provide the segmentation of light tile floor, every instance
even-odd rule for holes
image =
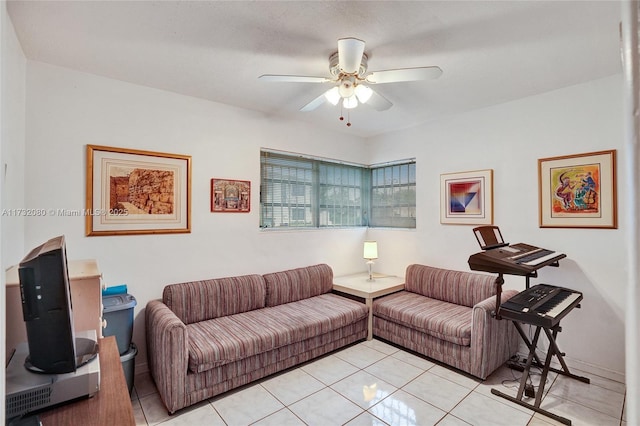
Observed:
[[[484,381],[475,379],[375,339],[358,344],[179,411],[169,416],[149,375],[136,375],[132,399],[137,425],[229,425],[316,425],[320,426],[341,425],[357,426],[366,425],[437,425],[441,426],[468,425],[546,426],[559,424],[552,419],[492,394],[491,387],[516,396],[521,373],[503,366]],[[574,373],[590,377],[591,385],[551,373],[547,381],[542,407],[558,415],[571,419],[574,425],[626,425],[624,414],[625,387],[621,383],[579,372]]]

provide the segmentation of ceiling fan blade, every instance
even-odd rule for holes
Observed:
[[[326,91],[319,96],[301,108],[300,109],[301,112],[308,112],[314,110],[324,103],[327,100],[325,95]]]
[[[330,82],[331,80],[327,78],[323,77],[307,76],[285,75],[274,75],[267,74],[257,77],[263,81],[272,82],[285,82],[308,83],[321,83]]]
[[[375,71],[371,73],[366,77],[366,81],[373,84],[378,84],[398,82],[414,81],[434,79],[438,78],[443,73],[441,69],[435,65],[431,67],[424,67],[412,68],[396,69],[380,71]]]
[[[372,90],[371,97],[367,100],[366,105],[371,107],[378,111],[383,111],[387,110],[393,106],[391,102],[383,96],[378,93],[374,90]]]
[[[338,60],[340,69],[344,72],[350,74],[358,72],[362,61],[362,57],[364,52],[365,42],[361,40],[353,38],[344,38],[338,40]]]

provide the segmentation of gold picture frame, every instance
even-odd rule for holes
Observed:
[[[539,228],[594,228],[617,229],[616,154],[616,150],[602,151],[538,159],[539,198]]]
[[[86,186],[85,235],[92,236],[183,233],[191,233],[191,156],[94,145],[87,145],[86,170]]]
[[[440,220],[441,224],[488,225],[493,225],[493,169],[487,169],[474,171],[441,174],[441,209]]]

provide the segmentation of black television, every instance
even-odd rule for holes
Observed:
[[[70,285],[64,235],[51,239],[30,251],[20,263],[18,270],[22,303],[23,317],[25,322],[29,355],[25,361],[25,366],[28,370],[39,373],[56,374],[75,372],[77,368],[95,357],[97,353],[97,345],[94,340],[83,338],[75,339]]]

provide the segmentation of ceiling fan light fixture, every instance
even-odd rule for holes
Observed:
[[[338,86],[336,86],[326,92],[325,93],[325,97],[327,101],[333,105],[337,105],[341,98]]]
[[[373,92],[369,87],[362,85],[358,85],[355,89],[355,96],[356,94],[358,100],[362,103],[366,103],[371,97]]]
[[[343,107],[347,109],[351,109],[355,108],[358,104],[358,101],[355,95],[352,95],[352,96],[344,98],[343,103]]]
[[[338,87],[339,93],[342,98],[349,98],[353,96],[354,94],[355,86],[352,80],[350,79],[343,79]]]

